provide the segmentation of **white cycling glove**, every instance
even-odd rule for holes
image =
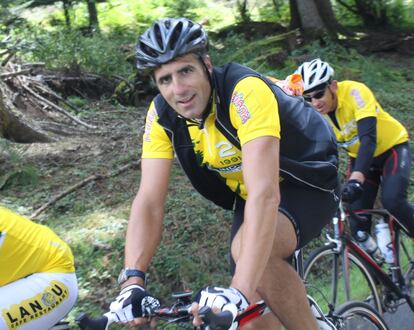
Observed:
[[[124,288],[120,293],[116,299],[110,305],[110,312],[113,313],[120,322],[125,323],[131,321],[135,318],[144,317],[150,315],[151,311],[161,306],[159,300],[149,294],[145,289],[138,285],[131,285]]]
[[[239,313],[245,310],[249,305],[248,301],[240,291],[234,288],[207,287],[198,292],[194,300],[199,303],[200,307],[207,306],[213,309],[217,309],[220,311],[230,311],[233,315],[233,321]],[[229,330],[237,329],[237,323],[233,322],[232,326]]]

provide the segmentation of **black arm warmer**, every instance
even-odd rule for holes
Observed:
[[[376,130],[376,125],[377,121],[376,117],[367,117],[357,121],[357,125],[358,135],[360,142],[360,146],[353,170],[354,171],[359,171],[366,175],[372,163],[373,157],[376,147],[376,139],[377,135]]]

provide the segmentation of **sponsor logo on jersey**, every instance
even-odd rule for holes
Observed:
[[[4,232],[0,232],[0,249],[2,245],[4,243],[6,234]]]
[[[237,113],[241,120],[242,124],[244,124],[250,119],[251,115],[245,103],[242,92],[241,94],[236,91],[235,90],[232,96],[231,101],[231,102],[236,108]]]
[[[355,119],[352,119],[343,125],[343,127],[340,132],[341,132],[342,135],[345,136],[349,135],[351,133],[356,133],[357,128],[357,124]]]
[[[24,300],[17,304],[14,304],[9,307],[2,310],[2,316],[7,325],[8,329],[17,329],[22,326],[49,313],[69,297],[69,290],[64,284],[58,281],[52,281],[50,286],[44,289],[44,291],[34,296]]]
[[[151,141],[151,137],[150,137],[152,126],[154,121],[157,116],[157,112],[155,108],[153,108],[148,114],[147,119],[145,125],[144,136],[144,140],[145,142],[149,142]]]
[[[365,106],[365,102],[362,97],[358,89],[352,89],[350,94],[352,95],[356,102],[359,108],[364,108]]]
[[[209,165],[207,165],[208,169],[214,171],[225,174],[225,173],[229,173],[240,172],[242,168],[240,163],[239,165],[234,165],[228,166],[221,168],[213,167]]]
[[[338,144],[339,146],[344,148],[347,149],[353,145],[354,145],[359,142],[359,140],[358,136],[356,136],[351,139],[347,141],[341,142],[338,141]]]

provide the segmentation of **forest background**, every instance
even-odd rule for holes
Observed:
[[[265,74],[280,78],[287,77],[303,61],[318,57],[330,62],[335,69],[336,80],[350,79],[364,82],[374,91],[383,108],[405,124],[410,134],[414,135],[414,15],[414,1],[406,0],[261,0],[149,0],[66,0],[62,1],[42,0],[2,0],[0,8],[0,204],[51,227],[70,244],[75,255],[80,289],[78,302],[68,318],[72,324],[75,316],[82,310],[97,315],[107,310],[108,305],[118,292],[116,278],[122,266],[125,233],[130,206],[138,187],[140,173],[139,159],[145,112],[149,101],[156,92],[148,77],[140,75],[134,68],[134,45],[137,38],[155,19],[168,16],[185,16],[203,24],[209,33],[212,59],[216,66],[231,61],[247,65]],[[229,279],[227,257],[231,214],[216,207],[199,196],[191,186],[176,163],[166,209],[165,227],[162,244],[149,270],[149,291],[167,301],[172,291],[198,288],[207,284],[227,285]],[[409,189],[409,198],[414,201],[414,182],[412,174]],[[344,173],[346,157],[341,153],[341,168]],[[321,243],[316,239],[309,248]]]

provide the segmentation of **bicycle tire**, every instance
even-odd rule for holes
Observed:
[[[321,309],[326,313],[329,311],[330,307],[334,308],[348,301],[361,301],[368,302],[373,305],[375,309],[382,313],[382,307],[380,295],[376,287],[376,282],[371,274],[358,258],[350,251],[346,252],[344,248],[341,252],[335,251],[336,243],[330,243],[311,252],[305,263],[304,272],[304,278],[307,292],[318,301]],[[347,255],[348,267],[343,264],[345,252]],[[349,275],[344,276],[344,269],[348,271]]]
[[[340,318],[340,323],[337,328],[340,330],[389,330],[389,329],[385,321],[379,313],[370,305],[366,303],[358,301],[349,301],[340,306],[336,311],[336,315]]]
[[[411,237],[409,237],[405,231],[401,229],[396,229],[395,235],[396,243],[396,253],[398,260],[398,264],[400,268],[401,276],[401,280],[403,283],[406,296],[407,303],[414,312],[414,244]]]

